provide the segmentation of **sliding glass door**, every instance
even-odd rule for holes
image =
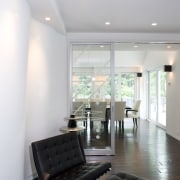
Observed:
[[[153,121],[160,126],[165,127],[166,125],[166,73],[162,70],[157,70],[155,71],[151,71],[149,74],[149,117],[151,121]]]
[[[163,127],[166,127],[166,73],[160,69],[152,71],[149,71],[149,68],[158,66],[159,67],[169,61],[168,58],[172,56],[176,47],[171,48],[164,44],[154,43],[136,43],[95,43],[97,44],[89,43],[71,43],[70,54],[70,100],[70,114],[76,114],[78,126],[86,127],[84,131],[80,131],[82,134],[86,154],[102,155],[109,154],[114,154],[115,145],[114,138],[117,131],[113,132],[118,128],[118,123],[114,123],[114,108],[115,101],[125,101],[127,106],[131,107],[136,99],[140,99],[142,102],[140,109],[140,116],[142,113],[144,117],[150,119],[155,123]],[[146,75],[145,71],[149,72],[149,90],[147,89],[144,81],[144,77],[137,77],[137,73],[142,72]],[[145,104],[149,104],[148,112]],[[130,123],[130,128],[133,126]]]
[[[166,127],[166,72],[165,72],[161,70],[159,71],[158,72],[158,79],[159,83],[158,92],[158,124],[162,125],[162,126]]]
[[[112,70],[111,66],[112,60],[112,56],[111,45],[107,44],[76,44],[72,46],[72,51],[71,57],[72,63],[72,81],[72,96],[71,113],[80,118],[77,120],[78,126],[84,126],[85,130],[81,134],[83,138],[84,143],[85,153],[90,155],[94,154],[98,155],[105,154],[114,154],[114,136],[111,125],[113,120],[110,118],[111,112],[111,108],[110,108],[112,93],[111,89],[112,85],[111,81],[112,77]]]
[[[156,122],[157,118],[157,106],[158,98],[158,94],[157,89],[158,91],[157,84],[158,86],[157,81],[157,71],[152,71],[151,73],[150,71],[149,78],[149,85],[150,83],[149,88],[149,116],[151,120],[152,121]]]
[[[132,107],[136,98],[139,93],[137,89],[137,72],[139,72],[140,67],[131,67],[124,65],[124,62],[128,63],[128,61],[133,60],[139,56],[139,54],[143,54],[143,52],[132,51],[128,51],[131,45],[117,43],[103,44],[75,44],[71,44],[71,60],[70,64],[71,66],[70,77],[71,85],[70,100],[71,104],[70,113],[75,115],[77,119],[77,125],[85,128],[86,129],[80,132],[83,140],[86,155],[100,155],[115,154],[115,144],[114,139],[117,128],[120,128],[118,123],[114,123],[114,105],[116,101],[124,101],[127,107]],[[118,132],[123,132],[121,128]],[[134,126],[131,123],[130,127]]]

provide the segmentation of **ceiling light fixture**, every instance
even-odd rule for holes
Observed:
[[[97,79],[94,77],[92,77],[92,81],[95,81]]]
[[[104,45],[100,45],[100,48],[104,48]]]
[[[50,21],[52,19],[50,17],[46,17],[44,18],[46,21]]]
[[[108,22],[105,22],[105,25],[110,25],[112,23]]]
[[[166,47],[169,49],[172,47],[169,45]]]
[[[135,45],[132,47],[137,48],[138,48],[138,45]]]
[[[159,24],[155,22],[150,25],[154,26],[157,26]]]

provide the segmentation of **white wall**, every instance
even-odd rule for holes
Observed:
[[[28,6],[25,0],[7,0],[5,1],[1,1],[0,10],[0,144],[0,169],[1,173],[0,175],[0,179],[7,180],[13,179],[16,180],[24,180],[24,156],[25,124],[25,97],[26,75],[27,57],[29,30],[30,11]]]
[[[165,51],[149,51],[146,56],[144,64],[144,70],[151,70],[156,69],[161,67],[162,68],[164,64],[170,65],[168,64],[173,64],[176,58],[176,56],[177,52],[174,50],[171,51],[169,50]]]
[[[174,58],[172,72],[168,73],[167,82],[168,82],[167,89],[167,133],[177,139],[180,140],[180,108],[179,110],[180,104],[180,93],[179,95],[180,89],[180,60],[180,49],[176,54]]]
[[[67,84],[68,86],[67,77],[67,55],[66,38],[55,31],[51,28],[43,24],[36,21],[32,19],[30,31],[29,56],[28,60],[27,83],[27,100],[26,117],[27,121],[25,155],[25,179],[32,179],[32,173],[35,174],[34,168],[34,164],[30,161],[31,154],[29,149],[31,142],[48,137],[60,134],[59,128],[66,123],[63,118],[67,116]]]

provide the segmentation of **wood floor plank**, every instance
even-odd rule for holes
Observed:
[[[139,127],[137,129],[133,129],[133,125],[130,123],[128,127],[125,122],[124,132],[120,131],[117,127],[115,137],[116,151],[116,155],[112,156],[87,156],[87,161],[111,161],[112,165],[112,170],[106,175],[99,179],[101,180],[106,179],[106,177],[114,173],[122,171],[144,177],[150,180],[180,180],[180,142],[176,140],[168,135],[166,133],[163,129],[159,128],[152,124],[147,121],[140,121]],[[101,136],[101,140],[102,144],[100,145],[106,145],[106,140],[109,141],[108,136]],[[98,148],[98,142],[93,141],[93,146]],[[84,144],[87,145],[86,138],[84,138]],[[89,147],[92,144],[89,142]],[[93,137],[93,130],[92,135]]]

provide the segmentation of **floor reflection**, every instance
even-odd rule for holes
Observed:
[[[84,148],[87,149],[105,149],[110,148],[111,144],[111,133],[110,122],[109,122],[107,127],[103,122],[99,121],[93,121],[93,124],[92,121],[89,119],[91,118],[87,118],[86,128],[81,134],[83,140]],[[137,131],[138,129],[133,126],[133,124],[132,119],[128,119],[125,121],[125,125],[124,129],[120,128],[118,123],[115,122],[115,134],[116,138],[119,137],[137,137]],[[82,125],[80,122],[79,125]]]
[[[115,144],[116,156],[88,156],[86,160],[90,161],[95,159],[101,161],[112,161],[112,171],[109,173],[116,173],[119,171],[124,171],[138,175],[146,178],[152,180],[180,180],[180,158],[179,154],[180,148],[180,142],[176,140],[168,135],[166,133],[163,129],[159,128],[152,124],[146,121],[141,120],[138,129],[134,129],[131,120],[125,121],[124,131],[118,128],[119,127],[115,128]],[[95,147],[99,147],[99,143],[94,143],[93,146]],[[110,134],[109,128],[107,133]],[[103,139],[100,140],[103,142]]]

